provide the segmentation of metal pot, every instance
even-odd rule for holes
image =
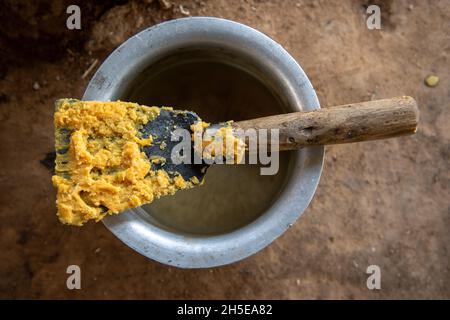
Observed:
[[[147,29],[131,37],[118,48],[105,60],[91,80],[83,96],[83,100],[125,100],[134,86],[142,82],[144,75],[154,72],[163,72],[165,65],[177,66],[197,59],[208,59],[240,69],[260,80],[283,104],[285,112],[316,109],[320,107],[316,94],[309,80],[299,65],[280,45],[265,35],[247,26],[228,20],[206,17],[191,17],[162,23]],[[106,217],[103,221],[107,228],[126,244],[138,252],[147,257],[162,263],[183,268],[202,268],[219,266],[235,262],[256,253],[268,245],[287,230],[305,210],[313,196],[321,175],[324,153],[324,148],[319,146],[306,148],[290,154],[289,166],[286,178],[278,193],[266,208],[254,220],[233,229],[214,234],[199,234],[183,232],[163,225],[154,219],[142,208],[132,209],[118,215]]]

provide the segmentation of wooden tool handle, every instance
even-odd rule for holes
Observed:
[[[292,150],[311,145],[322,145],[337,144],[371,140],[389,138],[415,133],[418,125],[419,113],[416,101],[411,97],[405,96],[396,98],[371,101],[344,105],[307,112],[298,112],[278,115],[237,122],[233,124],[234,128],[247,129],[252,128],[257,129],[279,129],[279,150]]]

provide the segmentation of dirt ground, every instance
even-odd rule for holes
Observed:
[[[450,1],[392,0],[311,1],[237,0],[171,1],[173,7],[164,11],[157,1],[102,1],[80,4],[82,13],[82,30],[69,31],[65,27],[65,7],[74,1],[2,1],[0,12],[2,23],[0,34],[0,116],[0,298],[125,299],[219,299],[273,299],[309,299],[450,298],[450,116]],[[301,64],[317,91],[321,104],[325,106],[410,94],[418,99],[421,112],[420,128],[415,136],[383,141],[328,147],[323,175],[317,193],[305,214],[290,230],[263,251],[241,262],[220,268],[201,270],[184,270],[168,267],[149,260],[122,244],[100,223],[74,228],[61,225],[55,217],[55,194],[51,181],[52,152],[54,143],[52,119],[54,100],[61,97],[81,97],[93,72],[83,78],[83,74],[96,59],[101,63],[111,51],[132,34],[161,21],[185,16],[187,10],[190,15],[216,16],[239,21],[262,31],[283,45]],[[382,13],[382,30],[367,30],[365,23],[365,7],[373,3],[380,4]],[[66,267],[73,263],[82,268],[82,290],[66,289]],[[381,267],[381,290],[367,290],[365,269],[373,263]],[[430,74],[439,75],[440,83],[432,89],[424,84],[424,78]]]

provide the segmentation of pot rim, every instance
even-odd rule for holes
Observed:
[[[110,231],[128,246],[147,257],[168,265],[184,268],[204,268],[224,265],[241,260],[260,251],[285,232],[303,213],[309,204],[316,190],[322,171],[324,152],[324,146],[314,146],[293,152],[293,165],[290,176],[282,192],[277,199],[264,213],[251,223],[229,233],[207,236],[179,234],[166,230],[150,222],[142,208],[131,209],[118,215],[104,217],[103,222]],[[144,30],[131,37],[110,54],[97,71],[89,83],[82,100],[116,100],[133,80],[137,74],[153,61],[168,52],[197,43],[230,46],[247,53],[264,65],[277,80],[282,82],[290,98],[292,111],[320,109],[320,105],[314,89],[301,67],[278,43],[262,33],[248,26],[229,20],[210,17],[189,17],[161,23]]]

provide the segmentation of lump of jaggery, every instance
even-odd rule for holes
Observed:
[[[73,99],[57,100],[54,118],[55,131],[56,165],[55,174],[52,179],[53,183],[57,190],[57,215],[62,223],[80,226],[92,219],[98,221],[108,214],[114,214],[150,202],[159,197],[175,193],[178,189],[185,189],[200,183],[197,179],[187,181],[180,175],[169,175],[164,169],[152,170],[151,162],[141,148],[152,144],[152,136],[144,138],[140,132],[142,127],[157,117],[160,111],[159,107],[149,107],[127,102],[80,101]]]
[[[245,140],[234,133],[232,125],[232,121],[225,122],[211,127],[209,122],[199,121],[190,126],[193,132],[194,150],[197,154],[201,155],[204,160],[214,162],[220,161],[219,164],[224,161],[228,164],[239,164],[243,159],[246,148]]]

